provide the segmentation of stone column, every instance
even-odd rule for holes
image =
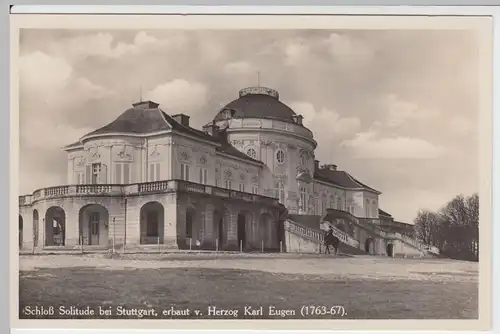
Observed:
[[[202,243],[201,247],[204,249],[215,249],[214,226],[214,206],[211,202],[204,205],[204,217],[203,226]]]
[[[224,227],[226,229],[227,241],[224,247],[228,249],[239,250],[239,242],[237,236],[237,226],[238,212],[236,211],[232,211],[235,210],[231,207],[229,211],[229,213],[228,217],[226,217],[225,223],[226,223]]]
[[[164,243],[166,248],[178,248],[178,237],[185,234],[184,228],[178,228],[178,226],[184,226],[178,222],[185,221],[185,210],[181,210],[181,206],[176,193],[170,193],[166,195],[165,215],[164,225],[165,223],[164,234]]]
[[[72,206],[64,208],[65,212],[65,245],[70,246],[79,245],[79,211],[74,204]]]

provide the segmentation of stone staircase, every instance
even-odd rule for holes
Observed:
[[[292,220],[289,219],[285,221],[284,229],[300,238],[308,241],[316,246],[312,248],[317,252],[322,253],[325,253],[324,238],[324,230],[320,228],[316,229],[305,226]],[[359,242],[347,234],[333,226],[333,233],[341,242],[339,246],[339,253],[357,255],[364,255],[368,254],[361,249],[360,248]]]
[[[323,241],[324,232],[331,226],[333,230],[333,233],[341,242],[339,249],[340,252],[348,254],[368,254],[362,248],[358,241],[346,233],[336,227],[328,221],[321,221],[318,228],[305,225],[288,218],[285,222],[285,230],[316,245],[317,250],[324,248]],[[382,238],[392,240],[397,240],[419,251],[431,256],[438,256],[439,254],[437,247],[426,245],[417,240],[408,237],[399,233],[385,231],[369,220],[365,219],[359,219],[347,212],[340,210],[337,214],[342,218],[347,219],[352,223]]]

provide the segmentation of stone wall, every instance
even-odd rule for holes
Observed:
[[[280,207],[259,202],[250,202],[235,198],[222,198],[212,195],[180,191],[172,192],[159,192],[155,193],[123,197],[117,196],[84,196],[46,199],[35,202],[31,205],[20,206],[20,215],[23,221],[20,239],[23,251],[33,249],[33,240],[38,239],[35,251],[45,248],[46,231],[52,231],[51,222],[47,228],[47,211],[52,208],[60,208],[64,213],[65,248],[80,248],[80,232],[88,237],[88,220],[91,214],[85,210],[91,205],[98,205],[98,210],[93,210],[101,213],[99,222],[101,239],[98,246],[110,247],[113,243],[116,248],[135,248],[145,244],[161,244],[163,248],[194,248],[215,249],[218,232],[218,226],[214,218],[218,214],[223,216],[223,237],[218,249],[239,250],[240,240],[238,236],[238,215],[245,216],[244,234],[240,233],[245,241],[243,245],[244,250],[261,249],[263,240],[267,251],[279,249],[278,220]],[[159,237],[147,237],[146,230],[147,211],[159,212]],[[192,214],[191,234],[186,232],[188,211]],[[87,237],[84,241],[84,247],[88,245]],[[34,215],[35,209],[38,216],[38,221]]]

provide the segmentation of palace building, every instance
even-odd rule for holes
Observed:
[[[190,126],[190,117],[184,114],[168,115],[154,101],[142,101],[135,103],[112,122],[84,136],[64,148],[67,153],[67,184],[35,190],[32,194],[19,196],[19,246],[21,250],[35,252],[47,249],[70,249],[83,247],[87,250],[148,248],[259,251],[318,251],[321,246],[323,224],[329,223],[348,249],[373,254],[421,253],[425,247],[413,239],[411,225],[393,222],[391,215],[379,209],[380,192],[331,164],[322,165],[314,158],[317,144],[311,131],[303,125],[303,118],[281,101],[277,91],[260,86],[241,89],[238,97],[219,111],[210,123],[199,130]],[[390,226],[398,228],[398,232],[390,232]]]

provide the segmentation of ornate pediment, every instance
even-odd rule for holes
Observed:
[[[94,146],[88,149],[89,155],[89,160],[94,161],[100,158],[101,156],[98,150],[98,147]]]
[[[75,166],[77,167],[81,167],[85,166],[85,158],[82,156],[75,158]]]
[[[232,177],[232,172],[229,170],[225,170],[224,173],[224,177],[229,179],[230,178]]]
[[[158,148],[157,146],[159,145],[155,145],[154,149],[150,154],[151,157],[156,157],[160,156],[160,153],[158,152]]]
[[[308,171],[301,171],[303,172],[299,172],[296,178],[297,181],[302,181],[300,182],[308,183],[308,184],[312,182],[313,178],[312,177]]]
[[[184,161],[188,161],[190,160],[190,156],[189,155],[186,151],[182,151],[179,155],[180,159]]]
[[[128,146],[123,146],[123,148],[119,151],[118,151],[116,155],[117,155],[118,159],[122,160],[126,160],[129,161],[133,159],[132,155],[128,152],[127,147]]]

